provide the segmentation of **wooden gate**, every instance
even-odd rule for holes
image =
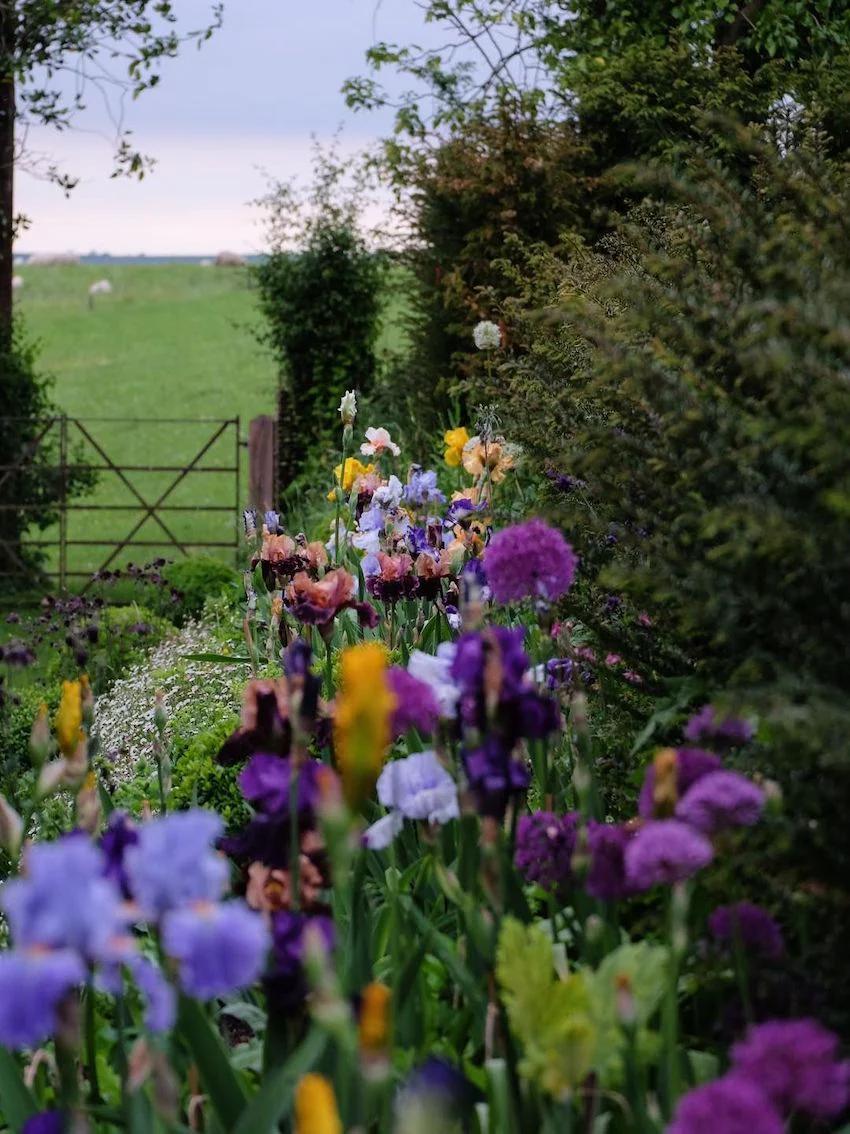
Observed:
[[[177,418],[169,419],[83,418],[61,415],[43,419],[26,429],[33,439],[15,455],[0,457],[0,513],[17,511],[24,521],[32,518],[22,545],[43,551],[43,574],[63,590],[72,587],[84,589],[94,574],[126,566],[130,555],[140,560],[181,557],[204,550],[235,559],[239,548],[242,481],[240,419]],[[7,525],[0,524],[0,577],[18,577],[22,582],[33,573]],[[37,502],[18,503],[15,488],[26,477],[37,479]]]

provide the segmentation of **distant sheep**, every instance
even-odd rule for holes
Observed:
[[[89,304],[90,309],[94,309],[94,296],[111,294],[113,290],[111,282],[106,279],[101,279],[91,284],[88,290]]]
[[[215,263],[215,267],[243,267],[247,266],[247,261],[241,255],[227,251],[223,251],[216,256]]]
[[[22,276],[18,275],[14,275],[12,278],[11,285],[13,290],[20,290],[24,285],[24,280]]]

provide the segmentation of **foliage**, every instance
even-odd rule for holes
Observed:
[[[300,197],[291,183],[275,183],[262,203],[266,208],[269,254],[254,270],[265,327],[261,337],[277,360],[286,395],[285,409],[289,424],[281,456],[281,480],[283,489],[291,482],[292,474],[312,447],[327,441],[342,394],[348,389],[369,390],[377,371],[376,346],[379,334],[380,296],[383,267],[377,256],[369,250],[360,228],[361,188],[347,184],[347,169],[335,153],[316,153],[313,186],[308,195]]]
[[[180,620],[200,616],[207,601],[225,595],[235,601],[240,579],[235,569],[222,561],[207,555],[195,555],[169,564],[163,569],[163,575],[168,584],[179,593],[179,609],[174,612]]]
[[[174,764],[172,801],[177,808],[203,807],[217,811],[229,829],[240,828],[248,819],[248,810],[237,782],[238,769],[217,764],[214,759],[224,741],[237,725],[238,718],[225,714],[206,730],[198,733],[183,733],[180,714],[172,722],[172,747]]]

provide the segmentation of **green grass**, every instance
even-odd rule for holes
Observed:
[[[185,466],[213,433],[213,424],[166,424],[166,418],[239,418],[244,439],[250,419],[261,413],[274,413],[277,376],[275,361],[258,342],[259,314],[247,270],[176,265],[18,267],[24,283],[15,300],[30,334],[41,344],[40,367],[54,377],[54,402],[63,412],[81,419],[93,438],[116,464]],[[240,499],[231,473],[191,473],[167,499],[188,510],[162,514],[176,539],[188,549],[201,542],[230,542],[247,490],[247,451],[242,446]],[[70,541],[101,540],[108,544],[119,541],[145,515],[130,489],[112,472],[101,472],[96,489],[76,504],[128,506],[126,511],[71,511],[67,534]],[[111,565],[178,554],[155,521],[147,518],[135,537],[157,544],[123,553]],[[138,471],[126,474],[145,500],[153,502],[178,474]],[[109,547],[70,546],[68,570],[88,574],[108,556]],[[236,430],[229,428],[203,459],[203,466],[234,466]],[[401,307],[398,287],[389,287],[382,349],[396,344]],[[68,440],[83,462],[104,462],[90,442],[72,425]],[[88,303],[89,284],[100,278],[109,278],[114,292]],[[157,419],[135,425],[96,418]],[[48,562],[54,570],[59,557],[51,548]],[[198,506],[227,508],[221,512],[193,510]],[[55,541],[57,531],[48,531],[44,537]]]

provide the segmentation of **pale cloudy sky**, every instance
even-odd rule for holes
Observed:
[[[189,46],[177,60],[167,62],[160,87],[126,108],[126,121],[139,148],[157,158],[156,170],[141,183],[111,178],[114,130],[94,93],[81,129],[58,135],[48,131],[31,131],[27,144],[34,155],[51,159],[81,181],[67,200],[56,186],[22,171],[17,180],[17,208],[31,219],[31,228],[18,240],[19,251],[131,254],[212,254],[225,248],[248,254],[262,248],[257,211],[249,205],[264,189],[264,170],[278,178],[309,179],[312,134],[325,141],[342,125],[342,152],[359,150],[390,129],[391,114],[350,113],[339,91],[345,78],[365,72],[364,50],[376,40],[429,43],[437,33],[425,26],[416,0],[225,0],[225,27],[199,51]],[[199,26],[209,6],[205,0],[177,0],[176,8],[187,26]]]

